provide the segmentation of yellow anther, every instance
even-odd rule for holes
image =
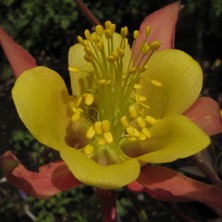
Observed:
[[[160,46],[160,42],[158,41],[153,41],[151,44],[152,51],[153,49],[154,51],[158,49]]]
[[[134,118],[136,118],[138,114],[136,107],[133,105],[132,104],[129,108],[129,112],[131,117]]]
[[[110,29],[112,33],[114,33],[116,29],[116,24],[113,24],[113,22],[109,28]]]
[[[162,83],[157,80],[153,79],[150,81],[153,85],[158,86],[162,86]]]
[[[85,46],[84,49],[85,53],[90,56],[92,55],[92,52],[89,46]]]
[[[94,128],[97,135],[101,135],[102,133],[101,123],[102,122],[98,121],[94,123]]]
[[[142,44],[141,42],[140,48],[140,52],[144,54],[147,54],[149,52],[150,48],[150,47],[147,42],[143,42]]]
[[[82,40],[84,41],[84,46],[89,46],[89,40],[86,39]]]
[[[142,131],[143,134],[148,138],[152,137],[151,136],[151,133],[150,132],[147,128],[143,128]]]
[[[125,116],[121,117],[121,122],[124,128],[128,128],[130,125],[128,121],[126,116],[124,115]]]
[[[84,32],[84,34],[86,38],[86,39],[90,40],[91,38],[91,34],[89,30],[87,28]]]
[[[93,101],[94,103],[94,98],[93,94],[87,93],[85,97],[85,104],[89,106],[92,105]]]
[[[129,74],[135,73],[137,71],[137,67],[131,67],[129,70]]]
[[[135,137],[131,136],[127,138],[128,140],[132,141],[136,141],[138,139]]]
[[[103,145],[107,143],[106,142],[103,138],[99,138],[98,143],[99,145]]]
[[[111,55],[113,55],[117,60],[119,57],[119,56],[117,52],[113,51],[112,53],[111,51]]]
[[[80,103],[81,105],[82,97],[78,97],[78,99],[76,99],[75,104],[76,107],[79,107]],[[80,108],[78,108],[78,109],[84,111]]]
[[[123,49],[119,47],[118,49],[117,47],[117,53],[119,57],[124,57],[125,54],[124,49]]]
[[[94,137],[96,133],[94,127],[92,126],[90,126],[86,133],[86,137],[89,139],[90,139]]]
[[[142,85],[140,84],[135,84],[134,87],[134,89],[141,89],[142,87]]]
[[[96,46],[99,51],[102,51],[104,47],[104,44],[102,40],[100,40],[100,41],[96,43]]]
[[[146,37],[150,36],[149,35],[151,30],[150,26],[147,26],[146,29]]]
[[[113,34],[113,33],[110,29],[106,29],[105,32],[105,36],[107,39],[111,39]]]
[[[144,120],[141,116],[138,116],[136,120],[140,128],[145,128],[146,126],[146,124]]]
[[[71,67],[68,67],[68,70],[71,72],[75,72],[76,73],[80,71],[78,67],[73,66],[69,66]]]
[[[149,108],[151,107],[143,103],[140,103],[140,105],[147,109],[151,109]]]
[[[96,32],[93,32],[91,35],[91,40],[95,43],[99,42],[100,41],[100,37],[98,36]]]
[[[72,118],[71,118],[73,122],[78,121],[79,120],[81,116],[81,112],[79,111],[75,112],[72,116]]]
[[[102,120],[101,126],[103,131],[105,132],[109,131],[110,127],[110,122],[108,120],[104,120],[103,122]]]
[[[109,21],[106,21],[105,23],[105,27],[107,28],[111,28],[109,27],[113,24]]]
[[[111,132],[109,130],[107,133],[106,131],[103,135],[103,137],[106,142],[110,144],[113,143],[113,136]]]
[[[85,43],[82,37],[81,36],[77,36],[77,40],[81,45],[85,46]]]
[[[110,55],[107,57],[107,61],[111,62],[112,63],[116,61],[116,57],[114,55]]]
[[[141,96],[137,94],[135,94],[135,98],[137,103],[140,103],[146,101],[146,97],[145,96]]]
[[[84,153],[87,154],[91,154],[93,152],[94,148],[92,145],[89,144],[85,146],[84,149]]]
[[[126,26],[124,27],[122,27],[121,30],[121,35],[122,37],[126,37],[128,34],[128,27]]]
[[[126,128],[126,132],[131,136],[134,137],[135,136],[134,132],[134,128],[131,126],[130,126]]]
[[[143,133],[140,133],[138,137],[138,139],[143,141],[144,139],[145,141],[146,137]]]
[[[103,26],[101,25],[97,25],[95,29],[96,34],[100,36],[102,36],[104,31]]]
[[[90,55],[86,54],[85,53],[84,58],[87,62],[92,62],[93,61],[93,57]]]
[[[140,34],[141,33],[137,30],[136,30],[133,32],[133,37],[135,41],[139,36]]]
[[[139,138],[139,137],[141,133],[135,128],[133,128],[134,132],[134,136],[138,138]]]
[[[153,126],[154,125],[158,122],[157,121],[154,117],[147,115],[145,118],[145,119],[147,122],[148,123]]]
[[[106,83],[106,79],[101,79],[97,82],[100,84],[105,84]]]

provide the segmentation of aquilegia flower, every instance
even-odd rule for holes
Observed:
[[[123,27],[120,34],[115,32],[116,26],[108,20],[104,27],[98,25],[93,33],[85,30],[85,39],[78,36],[79,43],[74,45],[69,52],[69,68],[71,79],[72,95],[69,95],[63,80],[55,71],[45,67],[35,67],[24,72],[17,80],[12,92],[13,98],[20,117],[32,134],[42,143],[60,152],[61,157],[75,177],[84,184],[92,185],[104,189],[115,189],[126,185],[136,180],[139,175],[141,167],[148,163],[164,163],[189,156],[207,147],[210,142],[209,137],[189,119],[181,114],[195,101],[199,94],[202,86],[202,71],[198,64],[192,58],[182,51],[170,49],[156,52],[160,44],[158,41],[147,42],[151,28],[146,26],[146,34],[137,51],[129,46],[127,37],[128,33],[127,27]],[[133,35],[136,42],[139,37],[139,31],[135,31]]]
[[[153,167],[149,168],[149,164],[159,164],[169,162],[192,155],[206,148],[210,142],[209,137],[196,124],[183,114],[196,100],[202,88],[202,71],[198,63],[185,53],[179,50],[169,49],[164,49],[158,39],[151,40],[152,27],[143,26],[143,32],[133,31],[134,42],[131,49],[128,42],[128,28],[124,26],[118,34],[116,30],[116,25],[107,20],[104,26],[98,25],[91,34],[89,30],[85,30],[85,38],[78,36],[78,43],[71,47],[68,55],[72,94],[70,95],[63,80],[59,74],[47,67],[39,66],[27,70],[19,76],[12,91],[13,99],[20,117],[26,126],[38,141],[59,152],[63,161],[49,164],[40,168],[40,174],[27,171],[10,152],[4,154],[2,160],[2,168],[8,180],[37,197],[44,198],[63,190],[69,189],[82,183],[104,189],[116,189],[132,183],[138,179],[139,183],[148,186],[149,182],[145,176],[148,171],[152,172]],[[206,203],[210,202],[209,206],[221,206],[216,195],[222,196],[218,188],[184,179],[186,177],[179,177],[179,181],[186,181],[189,192],[194,185],[212,191],[213,195],[202,200],[199,195],[196,199]],[[157,167],[159,178],[164,185],[164,176],[161,171],[166,172],[163,168]],[[41,173],[42,186],[36,185],[36,179]],[[165,175],[172,179],[175,174],[168,170]],[[178,3],[168,6],[167,13],[171,8],[178,8]],[[30,178],[24,182],[25,175]],[[174,29],[170,29],[171,36]],[[168,189],[174,189],[171,185]]]

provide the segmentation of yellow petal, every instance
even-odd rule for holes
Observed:
[[[62,78],[54,71],[48,68],[44,67],[35,67],[37,68],[30,69],[26,71],[18,78],[12,91],[13,99],[18,113],[21,119],[25,125],[37,140],[46,145],[57,150],[62,146],[66,145],[66,137],[67,133],[66,131],[70,118],[67,113],[70,100],[65,84]]]
[[[80,72],[74,72],[70,70],[71,86],[72,90],[72,94],[78,97],[85,92],[86,89],[91,88],[92,88],[93,80],[92,76],[88,73],[93,71],[93,67],[92,67],[91,63],[87,62],[84,58],[85,53],[84,50],[83,46],[80,44],[75,44],[69,49],[68,58],[68,66],[71,67],[77,67],[79,71]]]
[[[142,95],[147,97],[147,105],[150,106],[148,113],[156,118],[161,118],[171,114],[180,114],[184,112],[195,101],[199,94],[201,90],[202,86],[202,71],[198,63],[194,60],[187,54],[179,50],[167,49],[155,53],[147,63],[147,70],[142,76],[141,84],[143,88],[140,91]],[[145,79],[155,80],[159,81],[162,85],[157,87]]]
[[[117,164],[105,166],[100,165],[91,159],[90,159],[84,154],[80,151],[69,147],[64,147],[66,148],[61,149],[60,153],[61,157],[65,162],[70,170],[76,178],[85,184],[97,187],[103,189],[116,189],[126,185],[137,179],[139,175],[140,171],[140,166],[137,160],[133,158],[128,160],[125,162]]]
[[[144,141],[127,143],[123,144],[123,151],[131,157],[137,157],[137,159],[147,163],[164,163],[173,161],[180,158],[184,158],[194,154],[202,150],[208,146],[210,142],[210,138],[195,124],[191,120],[184,116],[180,115],[173,115],[163,119],[155,125],[149,129],[152,137]]]

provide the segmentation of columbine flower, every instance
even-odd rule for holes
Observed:
[[[140,32],[136,30],[133,34],[134,42],[131,50],[128,41],[128,28],[124,27],[117,34],[115,24],[107,21],[104,27],[98,25],[92,34],[86,29],[84,38],[78,37],[78,43],[69,50],[69,69],[71,77],[72,96],[70,95],[61,77],[54,71],[45,67],[37,67],[27,70],[17,79],[12,93],[15,104],[20,117],[32,134],[42,143],[58,151],[64,162],[52,163],[41,168],[39,173],[33,173],[24,169],[13,154],[8,152],[3,155],[1,162],[4,175],[18,187],[39,198],[49,197],[59,191],[69,189],[83,183],[105,189],[115,189],[130,184],[138,188],[138,185],[147,190],[155,197],[164,199],[155,189],[159,190],[162,188],[168,192],[167,200],[174,197],[187,197],[192,190],[194,199],[207,203],[212,207],[218,207],[220,204],[217,197],[222,195],[218,188],[182,177],[164,168],[144,166],[151,163],[163,163],[186,157],[202,150],[210,143],[209,137],[189,119],[182,114],[192,105],[199,95],[202,85],[202,72],[200,67],[192,58],[182,51],[169,49],[163,50],[157,49],[172,48],[174,28],[180,3],[174,3],[148,17],[143,24]],[[174,182],[174,178],[181,183],[188,184],[183,189],[184,193],[170,193],[170,191],[178,191],[178,187],[168,186],[167,182],[170,178]],[[168,37],[159,34],[162,45],[153,36],[152,31],[157,35],[155,21],[160,21],[159,16],[162,21],[158,26],[168,31],[163,31]],[[200,197],[202,187],[209,189],[214,194],[203,200]],[[165,22],[168,14],[174,17],[169,29]],[[1,42],[6,52],[12,51],[7,44],[3,44],[2,37]],[[146,25],[149,20],[152,25],[152,30]],[[8,57],[16,67],[10,52]],[[157,176],[150,179],[149,173]],[[131,183],[138,180],[140,184]],[[190,196],[185,200],[191,200]],[[14,43],[13,47],[18,48]],[[193,189],[194,185],[197,189]]]
[[[55,71],[45,67],[38,67],[25,71],[17,80],[12,92],[13,98],[20,117],[32,134],[42,143],[60,152],[61,157],[78,180],[85,184],[94,186],[104,189],[115,189],[126,185],[137,179],[140,173],[140,168],[148,163],[164,163],[189,156],[205,148],[210,142],[209,137],[190,120],[181,114],[195,101],[199,94],[202,86],[202,71],[198,64],[189,56],[182,51],[169,49],[156,52],[161,43],[157,41],[148,42],[150,27],[146,26],[146,34],[137,51],[129,46],[127,37],[128,33],[127,27],[122,28],[120,34],[115,32],[116,26],[107,20],[104,27],[98,25],[93,33],[85,30],[85,39],[78,36],[79,43],[70,48],[69,55],[69,68],[71,79],[72,95],[69,95],[63,80]],[[139,37],[139,31],[135,30],[133,34],[135,43]]]

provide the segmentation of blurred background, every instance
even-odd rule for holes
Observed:
[[[77,35],[82,35],[86,28],[92,29],[93,25],[85,16],[77,6],[74,0],[0,0],[0,25],[12,36],[14,40],[25,48],[36,58],[39,65],[45,65],[59,72],[69,85],[69,78],[67,68],[67,54],[69,47],[75,43]],[[188,53],[200,63],[204,71],[204,85],[202,94],[217,100],[222,106],[222,0],[204,0],[200,1],[190,0],[185,0],[180,2],[185,6],[180,14],[176,30],[175,47]],[[61,193],[48,200],[39,200],[29,197],[6,182],[0,182],[0,222],[24,222],[37,221],[41,222],[74,221],[78,222],[101,221],[100,209],[94,188],[82,186],[74,190]],[[19,119],[12,101],[11,92],[15,79],[2,50],[0,50],[0,154],[10,149],[21,159],[28,169],[37,170],[39,165],[43,163],[42,151],[46,148],[37,142],[28,132]],[[124,189],[120,189],[117,193],[118,221],[149,221],[153,222],[164,221],[185,221],[177,214],[181,211],[197,221],[215,221],[216,215],[205,206],[195,203],[187,203],[172,205],[155,201],[145,194],[135,195]],[[123,26],[128,26],[131,33],[138,28],[145,17],[149,14],[174,1],[166,0],[83,0],[99,21],[103,22],[109,20],[117,24],[117,31]],[[221,136],[214,136],[213,140],[214,152],[220,156],[222,149]],[[221,177],[222,175],[221,158],[215,160],[215,167]],[[170,168],[176,167],[178,163],[171,163]]]

